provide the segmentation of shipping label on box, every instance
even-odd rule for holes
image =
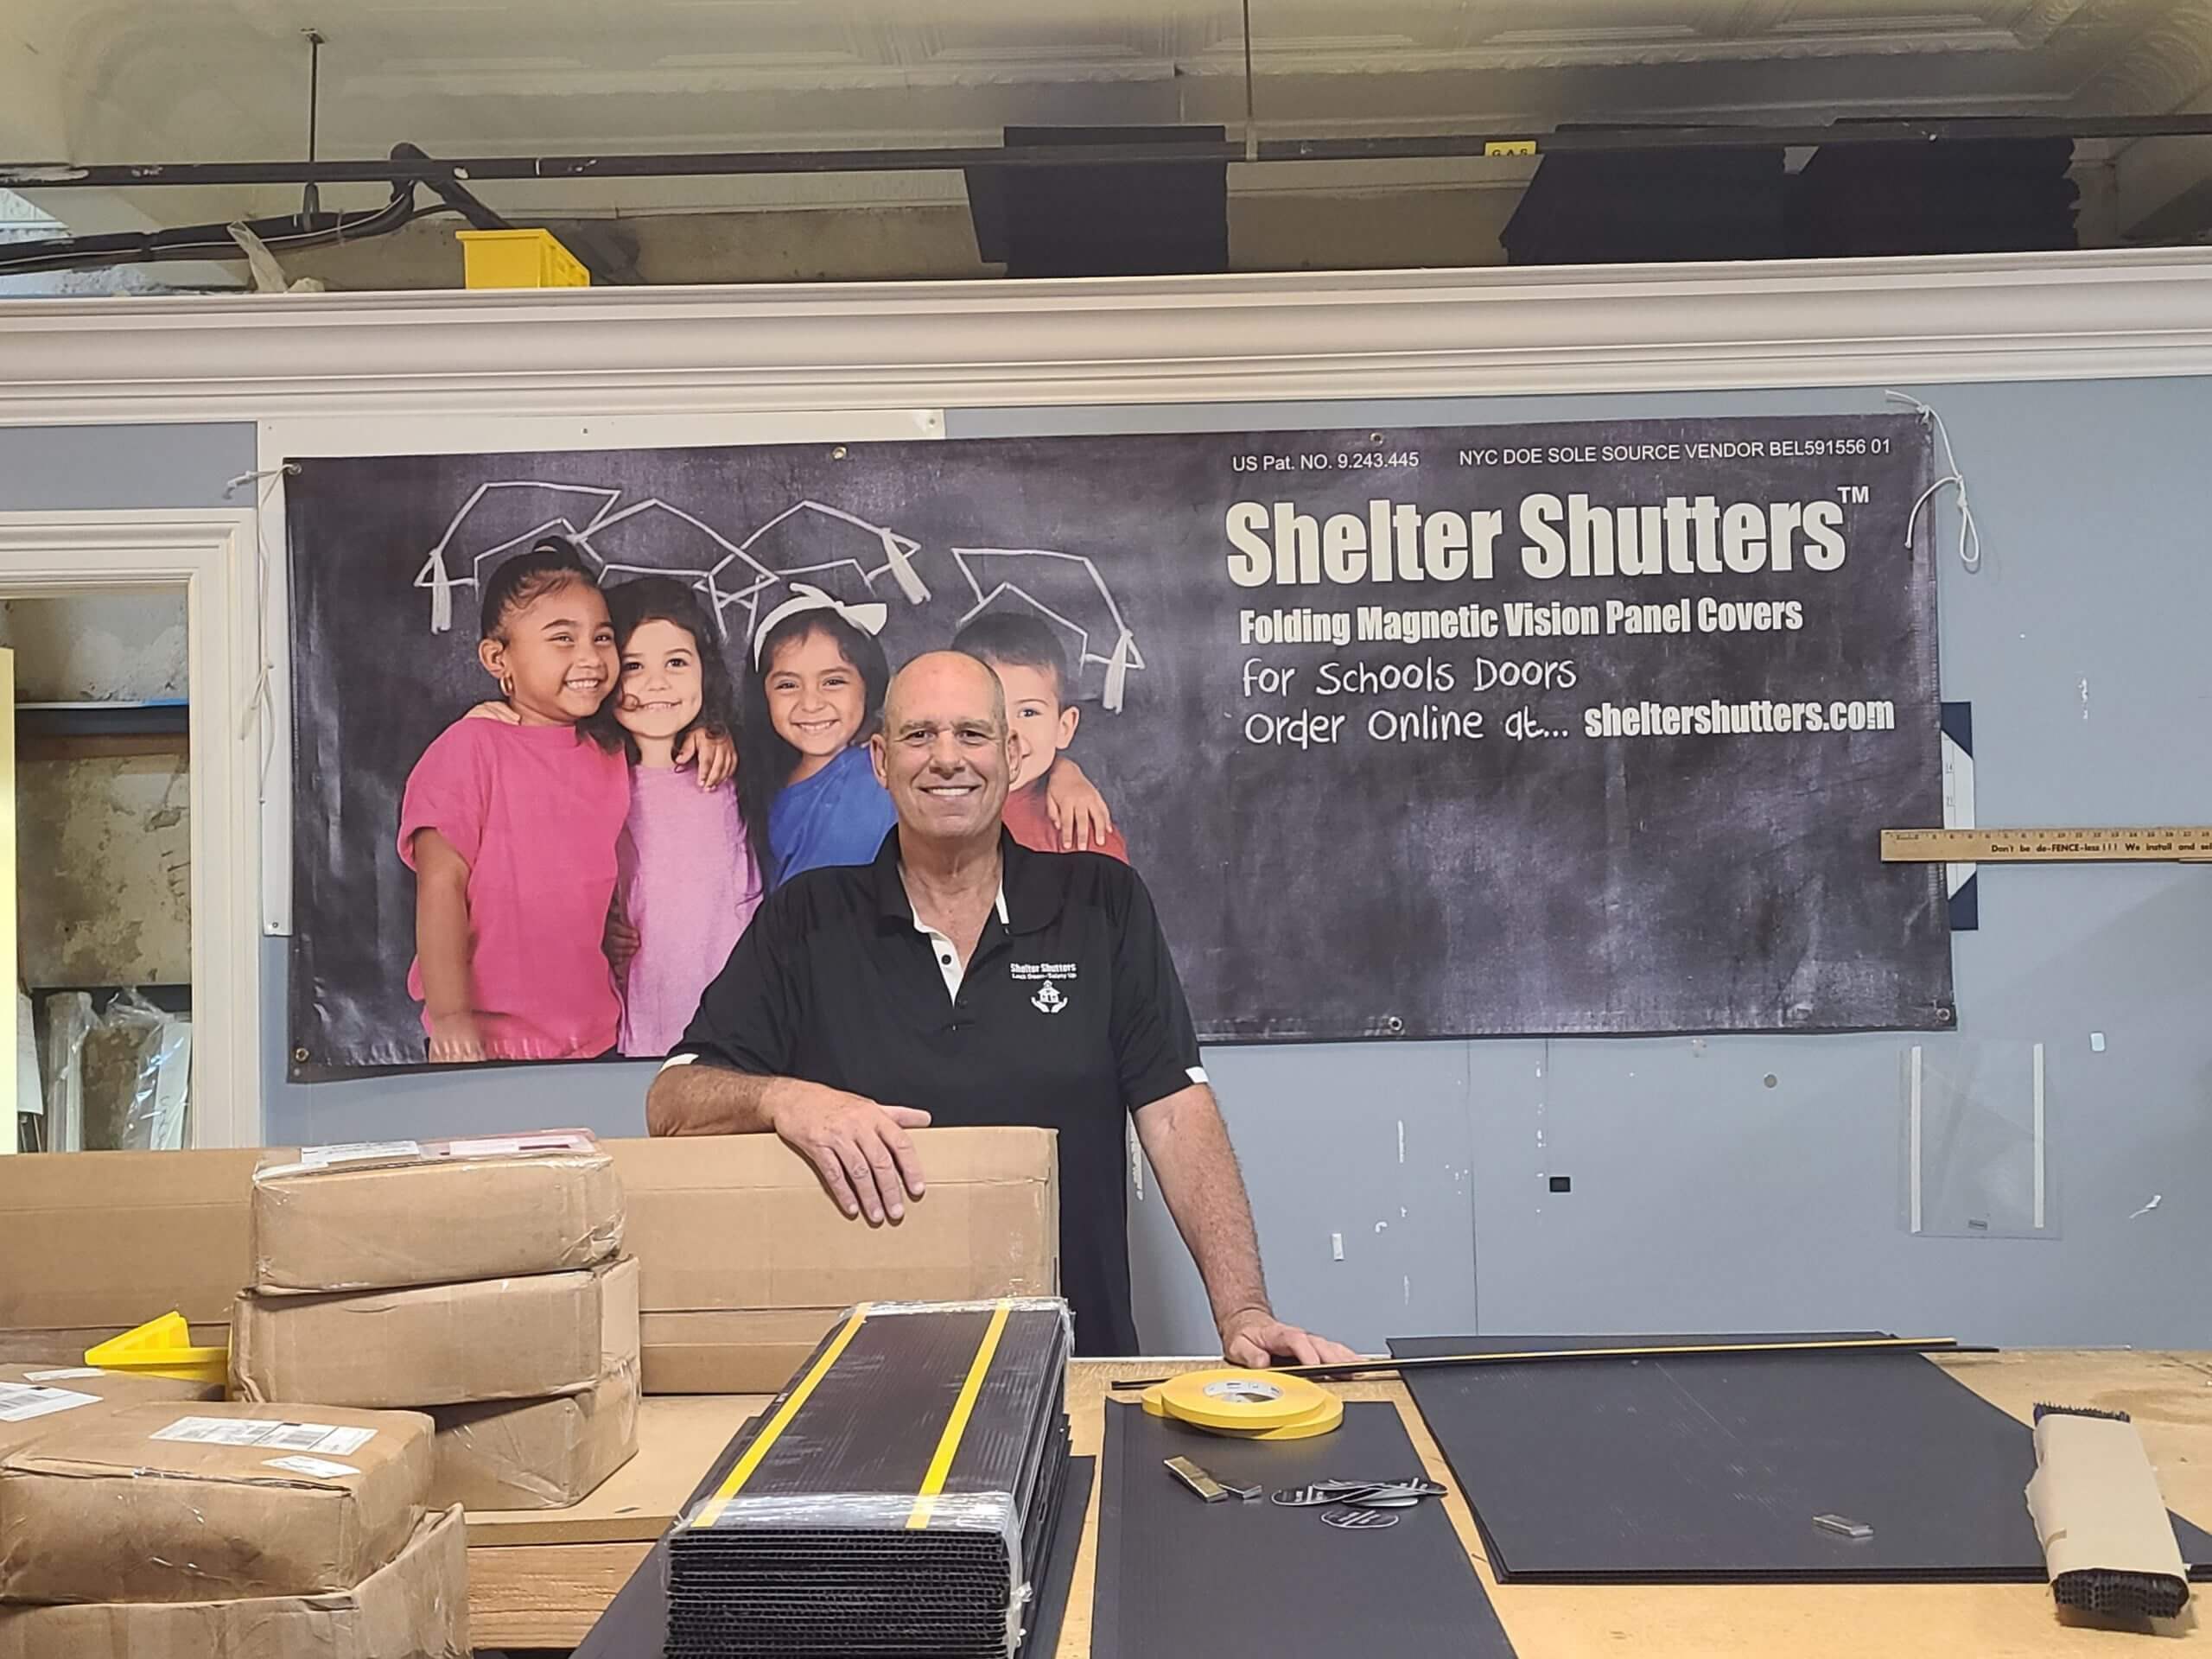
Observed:
[[[59,1388],[27,1384],[0,1384],[0,1424],[24,1422],[64,1410],[100,1403],[99,1396]]]
[[[359,1427],[340,1427],[324,1423],[248,1421],[188,1415],[151,1435],[152,1440],[240,1446],[279,1447],[309,1452],[353,1453],[375,1438],[376,1429]]]

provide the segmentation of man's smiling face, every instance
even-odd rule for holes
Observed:
[[[874,743],[877,774],[892,797],[902,829],[933,839],[957,842],[996,836],[1013,768],[1012,747],[999,679],[988,666],[964,654],[945,652],[925,654],[906,665],[893,680],[885,702],[883,729]]]

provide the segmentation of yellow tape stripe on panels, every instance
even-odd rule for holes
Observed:
[[[922,1529],[929,1525],[937,1496],[942,1492],[1007,1319],[1010,1303],[1001,1300],[995,1306],[924,1478],[907,1523],[908,1529]]]
[[[847,1322],[779,1408],[760,1434],[736,1463],[711,1500],[690,1523],[694,1529],[713,1526],[852,1340],[868,1314],[869,1304],[856,1306]]]

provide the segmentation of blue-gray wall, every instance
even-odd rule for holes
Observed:
[[[2180,867],[1985,868],[1981,929],[1955,944],[1961,1031],[1925,1040],[1931,1075],[2046,1045],[2052,1238],[1916,1238],[1904,1229],[1903,1037],[1472,1042],[1226,1049],[1207,1057],[1243,1158],[1281,1311],[1366,1346],[1400,1332],[1890,1327],[2011,1343],[2207,1345],[2212,1300],[2198,1270],[2212,1252],[2212,1022],[2202,1014],[2212,966],[2212,875]],[[2212,545],[2199,514],[2212,429],[2212,379],[1913,388],[1946,416],[1982,529],[1987,560],[1977,575],[1946,561],[1940,593],[1945,696],[1974,703],[1980,814],[1989,823],[2202,822],[2210,817],[2205,615]],[[283,1082],[283,946],[268,942],[267,1135],[279,1143],[561,1122],[639,1134],[645,1067],[543,1068],[304,1086]],[[1877,392],[1834,392],[951,413],[950,435],[1465,423],[1672,413],[1829,412],[1881,407]],[[0,432],[0,508],[209,505],[254,460],[251,429],[233,427]],[[1198,1351],[1211,1337],[1198,1287],[1147,1175],[1132,1226],[1142,1330],[1157,1351]]]

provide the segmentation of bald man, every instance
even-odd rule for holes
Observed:
[[[873,864],[807,871],[768,897],[646,1096],[652,1134],[774,1132],[808,1159],[847,1217],[895,1224],[927,1187],[909,1130],[927,1125],[1039,1125],[1059,1132],[1063,1289],[1075,1310],[1077,1352],[1099,1356],[1137,1353],[1126,1240],[1124,1125],[1131,1116],[1160,1190],[1203,1277],[1226,1357],[1244,1365],[1349,1360],[1351,1351],[1275,1319],[1268,1298],[1246,1190],[1201,1060],[1182,988],[1144,884],[1131,868],[1098,853],[1034,854],[1005,834],[1001,814],[1017,758],[997,675],[979,659],[950,651],[918,657],[892,680],[872,758],[898,817]]]

